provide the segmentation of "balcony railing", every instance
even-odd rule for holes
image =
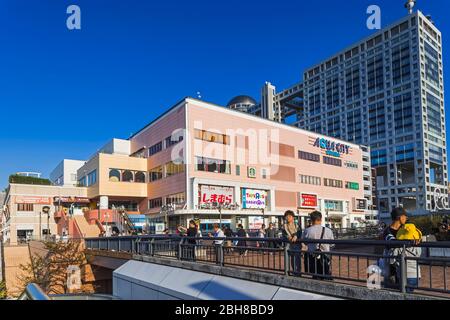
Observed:
[[[222,266],[260,270],[266,272],[298,277],[302,277],[347,284],[368,285],[368,274],[373,273],[384,289],[406,293],[433,294],[450,299],[450,242],[427,242],[416,245],[409,241],[345,240],[301,240],[301,243],[291,244],[282,239],[254,238],[191,238],[176,236],[132,236],[134,237],[89,238],[85,240],[87,249],[126,252],[131,254],[214,264]],[[416,283],[407,280],[413,266],[423,274]],[[308,251],[307,246],[329,245],[334,249],[327,251]],[[421,248],[422,254],[417,257],[407,255],[406,248]],[[386,266],[392,263],[396,268],[396,273],[389,275],[384,272]],[[444,252],[443,256],[439,256],[435,252]],[[389,276],[394,276],[392,284]]]

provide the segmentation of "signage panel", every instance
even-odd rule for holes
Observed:
[[[29,196],[17,196],[15,200],[16,203],[25,204],[51,204],[51,198],[49,197]]]
[[[230,204],[234,203],[234,188],[232,187],[217,186],[209,185],[200,185],[200,199],[199,203],[201,204],[212,203],[216,202],[220,204]]]
[[[242,199],[242,208],[245,209],[265,209],[266,207],[267,196],[267,192],[263,190],[260,190],[243,188],[241,189]]]
[[[307,194],[304,193],[300,194],[300,207],[303,208],[317,208],[318,204],[318,200],[317,195],[311,194]]]

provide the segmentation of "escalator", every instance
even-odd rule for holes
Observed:
[[[138,231],[137,230],[134,224],[129,217],[129,216],[125,210],[119,210],[119,213],[123,230],[123,231],[129,235],[134,234]]]

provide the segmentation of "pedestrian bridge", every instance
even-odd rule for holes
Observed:
[[[331,261],[331,274],[320,273],[316,270],[310,270],[304,259],[305,251],[293,248],[278,239],[242,238],[246,241],[245,246],[230,246],[228,240],[216,246],[211,239],[195,239],[194,245],[185,238],[154,236],[136,236],[130,237],[94,238],[84,239],[91,264],[113,269],[113,284],[114,294],[124,298],[139,299],[146,296],[180,299],[186,298],[193,299],[214,298],[210,290],[216,283],[217,295],[222,291],[224,296],[234,293],[238,297],[250,299],[276,299],[288,292],[295,299],[328,299],[332,298],[353,299],[387,299],[391,300],[406,299],[450,299],[450,275],[448,266],[450,262],[448,257],[436,257],[434,253],[450,248],[449,242],[421,243],[423,256],[415,258],[403,256],[383,256],[383,248],[390,246],[405,247],[414,245],[410,242],[395,241],[339,240],[305,240],[306,243],[326,243],[334,245],[334,249],[326,253]],[[368,267],[376,265],[380,258],[398,259],[400,265],[405,266],[407,262],[414,259],[422,272],[422,277],[416,287],[407,286],[405,271],[397,287],[372,290],[367,287]],[[255,288],[261,285],[266,286],[272,295],[261,297],[261,289],[242,292],[233,292],[231,288]],[[237,283],[230,288],[223,284]],[[414,289],[413,293],[406,292]],[[380,274],[379,281],[383,280]]]

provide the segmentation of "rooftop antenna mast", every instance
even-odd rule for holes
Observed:
[[[413,9],[416,3],[416,0],[408,0],[405,4],[405,8],[408,9],[409,14],[412,14],[413,13]]]

